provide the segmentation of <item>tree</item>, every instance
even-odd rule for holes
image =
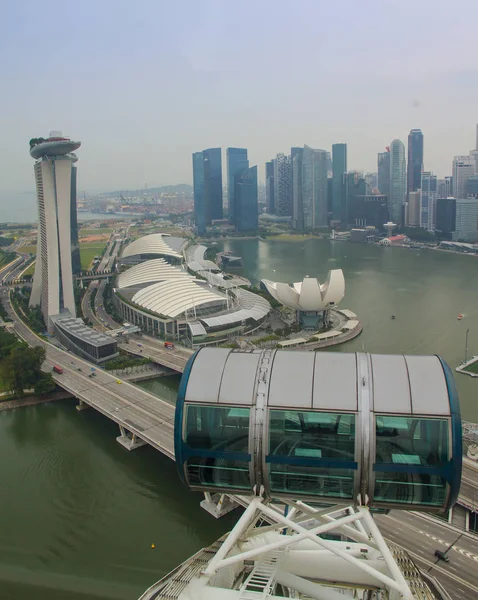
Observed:
[[[23,345],[14,347],[10,352],[9,356],[2,361],[3,365],[3,375],[8,387],[19,396],[23,396],[24,390],[34,386],[44,375],[41,370],[41,366],[45,358],[45,349],[38,346],[31,348]]]
[[[55,389],[56,385],[51,373],[41,373],[40,377],[36,382],[34,386],[34,390],[36,395],[40,395],[51,392]]]

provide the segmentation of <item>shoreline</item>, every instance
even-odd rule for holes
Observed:
[[[74,397],[69,392],[63,391],[56,391],[40,396],[29,396],[22,398],[0,401],[0,412],[3,411],[30,406],[72,398]]]

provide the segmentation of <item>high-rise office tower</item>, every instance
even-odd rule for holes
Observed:
[[[455,231],[452,235],[452,239],[456,241],[469,243],[478,241],[478,199],[472,198],[460,199],[456,198],[456,226]]]
[[[274,192],[275,214],[279,216],[293,216],[292,190],[291,187],[291,158],[281,153],[276,156],[274,160]]]
[[[472,157],[467,155],[463,156],[455,156],[452,165],[453,187],[453,196],[457,199],[461,199],[466,198],[467,188],[467,182],[469,177],[475,174],[475,163]]]
[[[333,220],[345,222],[345,207],[346,203],[345,192],[345,186],[344,177],[347,170],[347,145],[343,143],[332,144],[332,163],[333,207]]]
[[[265,182],[266,180],[266,210],[268,214],[274,214],[275,210],[274,191],[274,159],[266,163]]]
[[[323,227],[327,227],[328,222],[327,213],[328,187],[328,159],[326,150],[314,149],[305,144],[302,154],[302,180],[301,189],[302,195],[303,227],[306,229],[315,229]]]
[[[193,153],[192,157],[193,161],[193,181],[194,203],[195,220],[198,233],[202,234],[206,232],[206,228],[214,220],[222,219],[223,215],[222,161],[220,148],[205,149],[201,152]]]
[[[214,220],[218,220],[223,218],[223,196],[222,169],[221,148],[213,148],[211,149],[203,150],[204,162],[204,190],[205,194],[206,208],[209,224]]]
[[[453,233],[456,229],[456,198],[437,198],[436,221],[436,230],[446,239],[451,239]]]
[[[447,176],[443,179],[439,179],[437,182],[437,198],[445,198],[453,196],[452,176]]]
[[[389,204],[389,211],[391,221],[398,224],[402,224],[402,206],[406,197],[406,173],[405,150],[404,143],[395,138],[390,145],[390,181]]]
[[[37,257],[30,301],[31,306],[40,305],[48,331],[53,331],[52,317],[68,310],[72,316],[76,316],[73,279],[72,255],[77,248],[76,213],[76,170],[73,164],[78,160],[73,152],[82,144],[63,137],[60,132],[51,132],[49,139],[38,138],[30,140],[30,154],[36,160],[34,168],[38,205],[39,224],[38,228]]]
[[[349,213],[349,208],[353,205],[355,196],[365,196],[367,193],[367,188],[366,181],[362,173],[355,171],[347,173],[345,176],[346,192],[346,213],[345,211],[346,218],[345,222],[348,224],[353,222]]]
[[[414,191],[409,193],[408,198],[408,219],[407,226],[412,227],[420,227],[420,201],[421,191]]]
[[[204,158],[202,152],[197,152],[192,154],[193,175],[193,188],[194,206],[195,224],[198,234],[203,235],[206,231],[207,221],[204,191]]]
[[[478,198],[478,175],[473,175],[468,178],[466,190],[467,197],[473,197]]]
[[[408,139],[408,155],[407,178],[407,193],[420,189],[421,181],[421,173],[423,169],[423,135],[420,129],[412,129],[409,134]]]
[[[421,177],[420,192],[420,227],[432,232],[436,229],[436,211],[437,189],[437,177],[430,172],[424,170]]]
[[[386,152],[378,153],[378,188],[381,194],[388,196],[390,191],[390,153],[388,148]]]
[[[234,200],[235,189],[234,178],[235,175],[243,172],[244,170],[249,168],[249,162],[247,156],[247,150],[242,148],[226,148],[228,191],[228,218],[230,223],[235,225],[234,218],[235,213]]]
[[[258,228],[258,191],[257,166],[244,168],[240,173],[236,172],[234,176],[234,210],[233,221],[238,231],[256,231]]]
[[[293,225],[296,230],[304,230],[304,215],[303,208],[302,185],[303,153],[303,148],[298,149],[294,149],[294,157],[291,156],[292,168],[292,185],[293,207]]]

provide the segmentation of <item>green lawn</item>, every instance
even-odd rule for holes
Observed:
[[[85,271],[89,270],[91,263],[95,256],[99,256],[102,252],[106,245],[108,240],[106,240],[102,242],[80,243],[81,268]]]
[[[23,274],[23,276],[28,275],[34,275],[35,265],[35,261],[32,262],[32,263],[26,270]]]
[[[31,254],[35,255],[37,251],[37,245],[35,244],[36,245],[30,244],[32,245],[28,245],[20,247],[18,250],[21,253]]]
[[[8,252],[0,250],[0,268],[1,268],[11,263],[18,256],[13,252]]]
[[[465,368],[463,370],[471,373],[478,374],[478,360],[469,365]]]

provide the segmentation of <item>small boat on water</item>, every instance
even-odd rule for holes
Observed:
[[[392,314],[391,317],[392,320],[395,320],[396,319],[396,315],[394,314]]]
[[[462,320],[464,316],[463,314],[459,314],[457,317],[457,320]]]

